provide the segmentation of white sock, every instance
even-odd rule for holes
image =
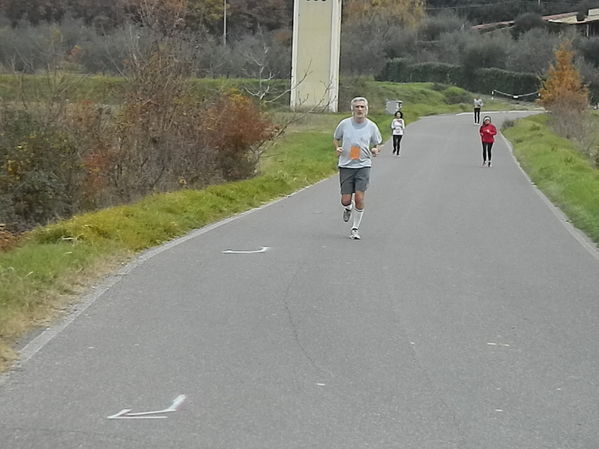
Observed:
[[[364,211],[362,208],[361,210],[356,208],[354,213],[353,216],[353,227],[354,229],[358,229],[362,220],[362,219]]]
[[[350,212],[353,208],[353,203],[348,204],[350,205],[344,206],[343,206],[346,210],[350,210]]]

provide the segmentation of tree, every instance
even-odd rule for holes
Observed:
[[[193,29],[205,28],[215,35],[218,32],[222,32],[224,5],[223,0],[188,0],[186,18],[185,18],[187,26]]]
[[[228,15],[228,25],[232,33],[239,35],[244,34],[248,31],[252,34],[258,33],[262,30],[267,31],[288,27],[291,23],[292,11],[289,6],[289,2],[285,0],[227,0],[230,5],[230,16]]]
[[[347,22],[361,22],[383,17],[387,19],[388,23],[397,23],[398,21],[406,25],[415,26],[419,24],[425,16],[425,0],[346,0],[344,7],[344,16]]]
[[[566,40],[555,50],[555,63],[550,66],[545,80],[542,84],[539,103],[547,109],[551,111],[556,110],[565,110],[573,112],[583,112],[588,108],[589,98],[589,92],[587,87],[582,82],[581,75],[574,65],[573,61],[574,57],[571,41]]]
[[[552,126],[559,135],[577,142],[581,148],[582,152],[590,155],[589,149],[593,147],[594,138],[592,128],[590,124],[588,108],[589,104],[589,91],[587,86],[582,83],[582,77],[573,62],[574,54],[571,40],[565,40],[555,51],[555,63],[551,65],[541,89],[539,103],[550,112]]]
[[[535,13],[526,13],[519,16],[515,19],[514,24],[511,30],[512,34],[515,39],[519,38],[521,34],[536,28],[541,28],[541,29],[546,27],[546,23],[539,14]]]

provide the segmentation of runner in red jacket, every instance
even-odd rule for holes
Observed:
[[[483,160],[482,167],[486,166],[491,167],[491,151],[494,141],[494,136],[498,133],[496,128],[491,122],[491,118],[488,116],[484,116],[483,123],[479,130],[481,138],[483,151]]]

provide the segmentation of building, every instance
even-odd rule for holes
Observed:
[[[599,8],[589,10],[587,15],[580,17],[578,12],[570,12],[545,16],[541,18],[553,28],[560,28],[575,27],[584,37],[590,37],[599,36]],[[481,32],[490,32],[514,26],[515,20],[506,21],[476,25],[471,28]]]
[[[583,17],[576,12],[553,16],[547,16],[543,18],[551,25],[564,28],[574,26],[583,35],[587,37],[599,36],[599,8],[589,9],[588,14]]]

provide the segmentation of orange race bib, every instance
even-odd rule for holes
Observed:
[[[361,151],[360,147],[356,145],[352,145],[351,147],[350,154],[350,159],[355,160],[356,160],[360,159],[360,155]]]

